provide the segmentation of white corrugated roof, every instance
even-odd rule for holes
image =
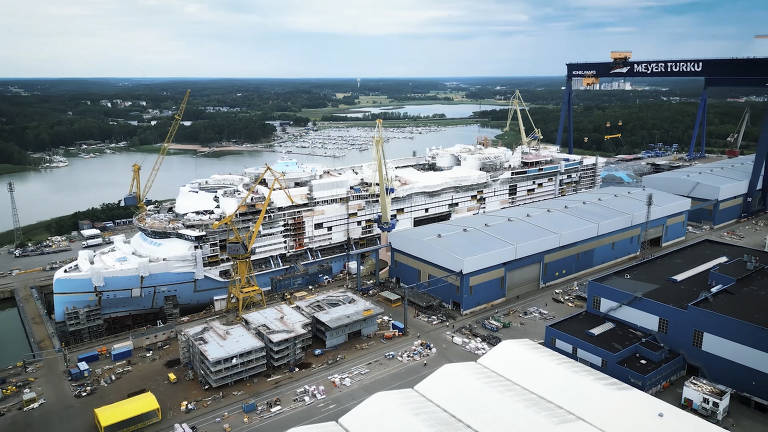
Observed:
[[[646,176],[642,178],[643,185],[656,189],[676,194],[704,200],[722,200],[746,194],[754,163],[754,155],[732,158],[705,164],[699,164],[679,169]],[[762,185],[762,174],[758,184]]]
[[[332,429],[328,423],[294,428],[289,432],[346,432],[416,430],[424,432],[462,430],[498,432],[504,430],[643,432],[654,431],[722,431],[722,429],[691,413],[687,412],[529,340],[506,340],[475,362],[448,364],[440,368],[411,389],[382,392],[373,395],[338,420],[339,429]]]
[[[689,210],[691,199],[656,190],[640,188],[609,187],[596,190],[504,209],[486,213],[394,232],[390,236],[390,242],[396,250],[416,256],[450,270],[468,273],[509,261],[571,244],[645,222],[647,210],[646,202],[648,194],[653,194],[652,220]]]

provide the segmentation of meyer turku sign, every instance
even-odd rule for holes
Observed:
[[[567,78],[595,77],[602,78],[641,77],[691,77],[740,79],[747,78],[768,78],[768,58],[741,58],[737,59],[706,59],[684,60],[621,61],[593,63],[567,63]]]

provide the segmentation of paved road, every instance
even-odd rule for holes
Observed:
[[[242,432],[262,430],[267,431],[284,430],[302,424],[336,420],[368,396],[379,391],[412,387],[437,368],[446,363],[477,360],[477,356],[464,350],[448,341],[447,337],[440,338],[444,328],[440,327],[424,335],[437,344],[438,350],[437,355],[429,357],[427,367],[421,362],[413,362],[403,363],[397,360],[388,360],[383,358],[383,351],[389,350],[398,351],[412,344],[415,338],[404,338],[375,352],[368,354],[352,363],[334,368],[325,368],[308,377],[297,382],[283,385],[276,389],[259,395],[255,398],[260,403],[280,396],[284,407],[288,408],[294,390],[305,385],[325,385],[328,397],[309,406],[300,405],[296,408],[270,418],[244,424],[240,403],[231,403],[205,414],[178,414],[166,420],[176,423],[184,422],[197,425],[203,431],[218,431],[222,426],[216,422],[216,418],[222,418],[221,423],[229,423],[234,431]],[[349,387],[335,388],[328,382],[328,376],[349,370],[357,366],[362,366],[371,371]],[[155,431],[169,431],[168,424],[149,429]],[[224,419],[224,412],[233,413]]]

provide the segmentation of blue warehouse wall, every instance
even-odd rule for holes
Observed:
[[[685,359],[681,356],[663,365],[646,376],[619,365],[620,360],[637,353],[657,362],[663,357],[657,353],[652,353],[638,344],[633,345],[616,353],[613,353],[556,329],[548,325],[545,330],[545,345],[549,348],[558,353],[580,362],[621,381],[641,390],[648,391],[660,386],[672,377],[685,370]],[[574,348],[596,356],[606,362],[598,364],[580,358],[574,352]],[[566,350],[570,345],[571,351]]]
[[[622,314],[617,310],[611,313],[611,317],[641,330],[654,334],[660,343],[683,356],[686,362],[698,368],[701,375],[719,383],[768,401],[768,361],[761,361],[768,356],[768,329],[690,305],[684,310],[644,298],[635,297],[628,293],[591,280],[588,285],[588,297],[587,308],[590,313],[604,314],[594,309],[594,297],[600,297],[602,306],[608,300],[624,304]],[[645,314],[666,319],[668,323],[667,333],[659,332]],[[715,337],[705,336],[702,348],[694,347],[694,329]],[[750,361],[754,364],[764,364],[763,371],[743,364]],[[707,341],[719,341],[718,337],[727,340],[707,346]],[[626,308],[632,308],[640,313],[629,314]],[[709,351],[719,351],[719,356]],[[728,295],[725,291],[720,295]],[[638,325],[639,321],[646,325]]]
[[[714,381],[768,401],[768,364],[765,360],[768,355],[768,329],[746,322],[693,306],[689,306],[681,325],[685,333],[673,348],[680,351],[686,358],[689,363],[698,367],[702,375]],[[693,343],[694,329],[702,331],[705,335],[702,348],[695,347]],[[709,335],[724,339],[733,343],[713,343]],[[745,365],[744,360],[751,360],[754,366],[761,368],[761,370]],[[712,351],[721,351],[716,354]]]

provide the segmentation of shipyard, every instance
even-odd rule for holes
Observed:
[[[0,181],[4,186],[0,244],[0,430],[124,432],[371,431],[493,431],[513,429],[615,431],[768,431],[768,92],[768,59],[761,34],[748,46],[721,32],[722,44],[701,51],[701,41],[664,30],[662,37],[684,43],[687,50],[674,50],[651,34],[655,44],[644,43],[633,27],[606,26],[592,5],[570,12],[583,28],[560,29],[555,14],[510,4],[392,5],[376,9],[364,4],[294,7],[268,2],[237,7],[196,3],[174,11],[156,4],[91,9],[85,22],[76,4],[40,12],[40,21],[61,33],[62,42],[93,57],[93,72],[76,65],[82,53],[66,55],[46,37],[55,71],[22,52],[0,54]],[[464,45],[478,30],[499,49],[510,29],[538,37],[534,62],[520,47],[476,61],[477,46]],[[712,27],[712,17],[691,17],[670,6],[641,4],[620,13],[640,29],[662,18]],[[115,53],[108,56],[60,25],[65,18],[84,29],[96,30]],[[127,37],[139,44],[147,34],[166,45],[125,50]],[[761,25],[739,8],[745,29]],[[168,28],[160,34],[149,17],[163,17]],[[114,34],[96,21],[119,25],[126,35]],[[27,4],[9,7],[10,16],[29,12]],[[635,40],[635,49],[605,50]],[[351,51],[350,42],[380,48]],[[186,27],[207,28],[205,40]],[[600,16],[620,15],[606,5]],[[720,6],[698,4],[713,14]],[[560,46],[539,55],[553,40]]]

